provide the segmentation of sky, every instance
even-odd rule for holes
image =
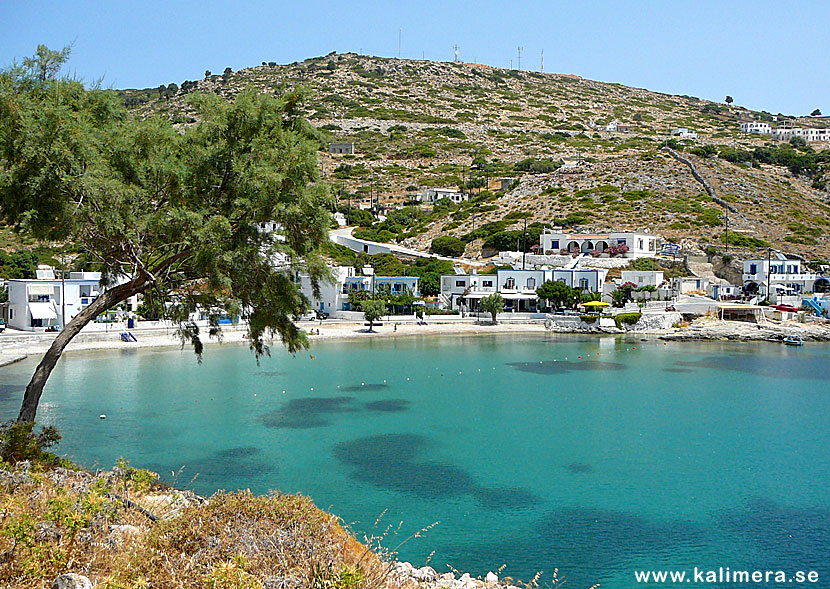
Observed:
[[[830,2],[670,0],[475,1],[461,2],[433,0],[376,2],[361,0],[292,2],[184,0],[100,1],[0,0],[0,68],[33,54],[39,43],[54,49],[74,45],[68,70],[89,83],[102,78],[105,87],[140,88],[202,78],[206,69],[218,74],[228,66],[235,70],[269,61],[288,63],[337,51],[398,57],[413,59],[452,61],[454,45],[459,46],[459,59],[518,69],[521,46],[521,69],[539,70],[544,50],[544,72],[573,73],[590,79],[721,101],[729,94],[739,106],[776,113],[805,115],[817,108],[830,115]]]

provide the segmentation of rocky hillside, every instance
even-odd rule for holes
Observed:
[[[830,203],[823,172],[830,159],[806,146],[776,145],[760,136],[744,137],[739,130],[740,121],[773,120],[772,115],[685,96],[668,95],[565,75],[500,69],[477,64],[400,60],[348,54],[334,54],[284,66],[272,63],[158,89],[122,91],[126,101],[141,116],[157,113],[185,125],[197,115],[188,105],[187,94],[196,90],[217,93],[230,99],[248,86],[268,93],[302,85],[310,90],[306,113],[321,132],[321,163],[325,178],[337,188],[343,205],[369,204],[371,196],[387,207],[404,204],[425,186],[467,186],[477,197],[471,202],[441,207],[433,213],[414,210],[408,222],[401,215],[381,238],[392,238],[414,247],[427,248],[436,236],[448,234],[464,239],[469,256],[481,255],[489,227],[504,231],[524,223],[555,224],[591,230],[644,228],[672,238],[688,238],[701,246],[724,246],[726,204],[731,208],[728,221],[731,245],[748,256],[769,246],[815,259],[830,257]],[[325,141],[354,141],[355,155],[330,155],[322,148]],[[827,126],[826,119],[800,119],[778,115],[775,124]],[[670,131],[682,127],[697,132],[698,139],[671,137]],[[697,169],[696,179],[689,166],[662,148],[668,144]],[[607,131],[610,122],[619,121],[618,131]],[[516,182],[508,188],[499,179],[512,178]]]

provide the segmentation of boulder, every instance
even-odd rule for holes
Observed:
[[[497,584],[499,580],[499,576],[491,571],[490,570],[485,577],[485,582],[489,584]]]
[[[74,573],[66,573],[57,577],[50,589],[93,589],[93,586],[91,582],[87,577]]]

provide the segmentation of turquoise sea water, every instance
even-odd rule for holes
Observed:
[[[830,345],[809,344],[802,349],[766,344],[707,344],[526,335],[518,336],[434,337],[317,343],[312,353],[292,357],[278,348],[258,366],[245,346],[210,347],[200,367],[190,351],[135,351],[78,353],[66,355],[50,380],[38,414],[41,423],[55,423],[64,437],[58,451],[87,466],[111,466],[120,455],[163,474],[206,495],[219,488],[301,492],[341,517],[359,533],[382,534],[389,524],[401,530],[385,540],[392,547],[421,527],[440,522],[424,536],[403,544],[399,555],[420,567],[434,550],[430,565],[443,572],[447,564],[478,576],[507,564],[502,574],[527,579],[541,569],[547,579],[555,566],[570,586],[634,587],[633,570],[702,568],[818,570],[827,587],[830,557]],[[0,415],[14,417],[34,360],[0,369]]]

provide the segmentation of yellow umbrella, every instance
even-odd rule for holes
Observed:
[[[582,303],[581,306],[588,307],[604,307],[609,306],[609,303],[598,301],[587,301],[589,302]]]

